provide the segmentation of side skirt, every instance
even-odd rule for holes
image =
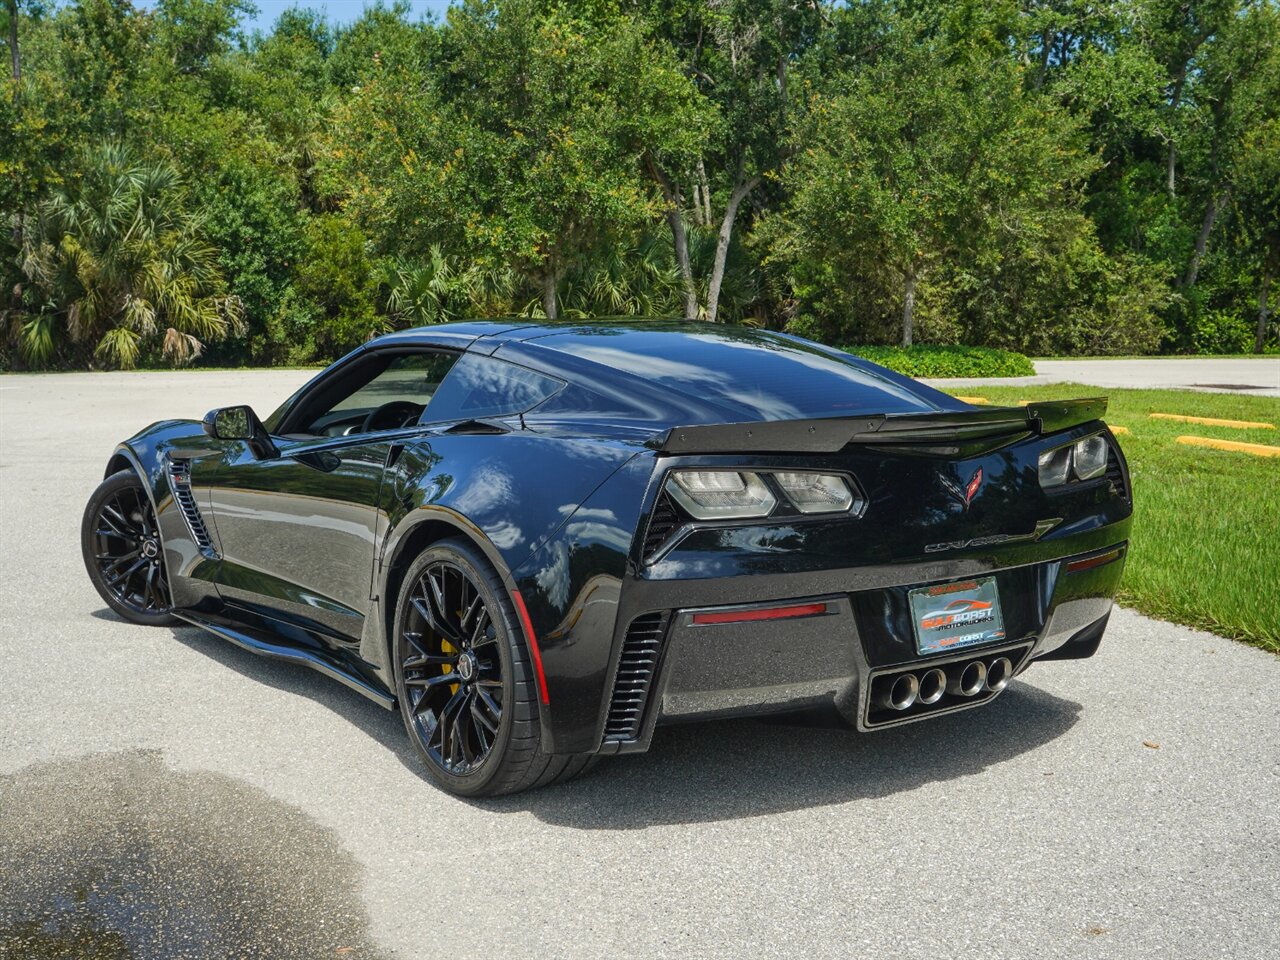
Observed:
[[[173,615],[193,625],[231,642],[252,653],[273,659],[301,664],[340,682],[389,710],[396,709],[395,697],[349,669],[336,658],[321,653],[283,644],[278,639],[242,625],[231,626],[185,610],[174,610]]]

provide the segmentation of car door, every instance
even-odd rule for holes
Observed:
[[[216,573],[217,590],[225,602],[259,615],[293,624],[343,647],[357,644],[369,609],[379,491],[392,442],[414,432],[431,396],[457,355],[444,351],[418,350],[409,352],[375,352],[329,372],[301,394],[272,437],[276,450],[261,457],[247,441],[229,441],[222,456],[192,463],[192,483],[209,507],[221,560]]]

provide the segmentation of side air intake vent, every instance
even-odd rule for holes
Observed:
[[[684,522],[664,489],[659,495],[650,517],[643,548],[643,557],[646,562],[664,545],[671,535]]]
[[[171,490],[193,540],[202,554],[211,559],[217,559],[218,556],[195,500],[190,481],[189,464],[187,460],[170,460],[168,470]]]
[[[638,736],[665,634],[668,615],[665,611],[639,616],[631,622],[624,641],[603,738],[606,742],[635,740]]]

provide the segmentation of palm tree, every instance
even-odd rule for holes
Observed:
[[[84,154],[83,176],[38,204],[34,216],[26,221],[19,264],[32,289],[24,297],[31,307],[16,319],[19,345],[28,362],[46,364],[58,350],[64,336],[81,351],[91,346],[95,357],[106,364],[127,367],[135,365],[144,348],[158,346],[162,357],[179,364],[199,356],[205,342],[222,337],[241,321],[239,300],[226,294],[216,250],[202,239],[200,219],[186,209],[183,184],[173,167],[139,163],[126,148],[108,143]]]
[[[568,273],[562,283],[560,298],[565,316],[585,317],[626,315],[644,317],[677,316],[683,312],[680,302],[681,278],[670,251],[670,241],[653,232],[612,244],[599,255]]]

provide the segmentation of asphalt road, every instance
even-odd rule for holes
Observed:
[[[264,413],[306,377],[300,372],[8,376],[0,382],[0,957],[550,957],[647,956],[1273,958],[1280,914],[1280,659],[1238,644],[1119,611],[1096,659],[1038,666],[987,708],[873,735],[742,721],[661,729],[649,755],[611,760],[574,784],[496,801],[463,803],[434,790],[418,771],[397,718],[308,670],[257,659],[193,629],[146,629],[122,623],[107,612],[82,572],[77,536],[81,509],[115,441],[152,420],[246,399]]]
[[[1280,357],[1167,358],[1050,360],[1035,360],[1036,377],[972,379],[944,379],[928,381],[936,385],[950,387],[969,385],[1033,385],[1069,382],[1109,388],[1162,389],[1179,389],[1270,396],[1280,396]]]

